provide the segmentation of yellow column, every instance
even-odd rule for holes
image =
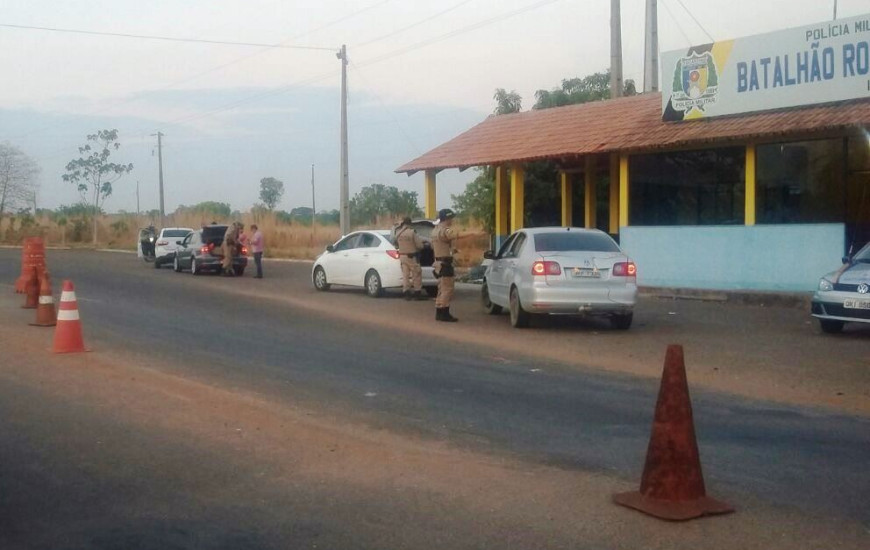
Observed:
[[[585,160],[584,181],[585,187],[584,191],[585,221],[585,228],[595,228],[597,224],[597,207],[596,186],[595,157],[591,155],[586,155]]]
[[[756,148],[754,144],[750,144],[746,146],[745,159],[745,225],[752,226],[756,224]]]
[[[627,227],[629,224],[629,155],[620,155],[619,160],[619,227]]]
[[[569,227],[573,225],[573,182],[572,175],[565,172],[560,172],[561,204],[561,216],[562,226]]]
[[[436,201],[436,170],[425,170],[424,197],[424,203],[425,217],[429,219],[433,219],[437,216]]]
[[[524,227],[524,169],[522,165],[516,164],[511,166],[510,170],[511,188],[511,233]]]
[[[610,153],[609,202],[609,233],[614,235],[618,233],[619,227],[619,221],[618,217],[619,213],[619,155],[615,153]]]
[[[495,199],[495,233],[497,242],[500,246],[501,242],[509,235],[508,215],[510,202],[510,197],[507,168],[506,166],[495,166],[495,187],[494,191]]]

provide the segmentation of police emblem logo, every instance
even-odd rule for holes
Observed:
[[[700,54],[695,54],[679,59],[675,68],[671,99],[674,109],[687,112],[695,109],[703,112],[706,106],[716,102],[718,94],[718,72],[716,68],[715,61],[711,53],[707,52]]]
[[[870,291],[870,285],[869,285],[865,283],[862,283],[858,285],[857,289],[858,293],[865,294],[869,293]]]

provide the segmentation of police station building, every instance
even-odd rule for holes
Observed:
[[[425,214],[434,218],[437,172],[491,165],[496,173],[495,202],[497,241],[524,224],[524,165],[546,159],[558,165],[561,224],[599,228],[612,234],[638,264],[640,285],[724,290],[813,291],[820,276],[838,267],[842,257],[870,241],[870,15],[706,45],[660,55],[663,92],[544,110],[494,116],[399,168],[396,172],[424,174]]]

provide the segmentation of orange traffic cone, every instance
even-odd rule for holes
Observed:
[[[662,519],[678,521],[692,519],[700,516],[733,512],[733,508],[729,505],[706,496],[706,492],[694,428],[692,410],[685,369],[682,345],[669,345],[667,352],[645,465],[639,492],[620,493],[613,496],[614,502]]]
[[[39,285],[38,270],[35,266],[28,269],[29,273],[25,289],[26,293],[26,299],[22,308],[27,309],[36,309],[39,301]]]
[[[48,327],[56,325],[56,320],[54,302],[49,274],[46,270],[41,278],[38,305],[36,313],[36,321],[30,325],[35,326]]]
[[[59,353],[86,352],[83,342],[81,326],[74,287],[71,281],[65,280],[63,284],[63,289],[60,301],[54,340],[53,353]]]

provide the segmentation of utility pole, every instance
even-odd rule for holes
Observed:
[[[614,99],[622,96],[623,84],[622,59],[621,27],[620,0],[611,0],[611,68],[610,84],[611,92],[611,98]]]
[[[140,214],[140,203],[139,184],[139,180],[137,180],[136,192],[137,208],[137,218]]]
[[[646,0],[646,13],[644,63],[644,77],[643,92],[658,91],[659,87],[658,34],[657,21],[657,0]]]
[[[838,0],[834,0],[833,15],[833,20],[837,20],[837,8]]]
[[[342,45],[340,50],[336,55],[342,64],[341,73],[341,88],[340,133],[341,145],[340,168],[340,230],[342,235],[347,235],[350,231],[349,190],[348,157],[347,107],[347,70],[348,60],[347,56],[346,45]]]
[[[165,226],[164,190],[163,172],[162,153],[162,138],[164,134],[158,131],[155,135],[158,137],[158,152],[159,174],[159,196],[160,218],[160,222],[161,228]]]

